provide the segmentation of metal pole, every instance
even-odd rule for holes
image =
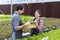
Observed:
[[[42,0],[42,3],[44,3],[44,0]]]
[[[11,16],[12,14],[12,9],[13,3],[12,5],[12,0],[11,1]]]
[[[28,4],[28,0],[27,1],[27,6]]]

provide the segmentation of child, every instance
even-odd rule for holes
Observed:
[[[32,28],[31,31],[31,37],[33,34],[37,34],[36,35],[40,32],[41,34],[42,32],[43,20],[41,20],[40,15],[41,17],[41,13],[40,10],[36,10],[35,13],[35,18],[32,20],[35,22],[36,26],[36,28]]]

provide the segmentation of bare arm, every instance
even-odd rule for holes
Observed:
[[[16,30],[20,30],[26,27],[24,26],[26,25],[20,25],[22,26],[18,26],[16,29]]]

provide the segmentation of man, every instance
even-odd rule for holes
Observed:
[[[12,31],[13,29],[12,34],[12,40],[14,40],[22,38],[22,29],[26,26],[27,26],[31,23],[29,22],[28,22],[23,25],[22,24],[22,20],[20,18],[19,14],[22,14],[24,11],[24,9],[23,5],[18,5],[16,8],[16,10],[13,15],[12,18]]]

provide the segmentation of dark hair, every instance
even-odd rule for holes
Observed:
[[[16,11],[20,10],[18,9],[23,10],[24,6],[23,8],[23,5],[19,5],[16,7]]]
[[[40,14],[41,14],[41,11],[39,10],[35,10]]]

